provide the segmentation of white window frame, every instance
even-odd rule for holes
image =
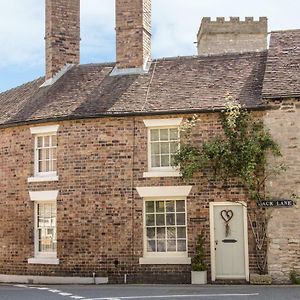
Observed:
[[[186,199],[190,192],[193,186],[166,186],[164,187],[137,187],[138,194],[143,198],[143,256],[139,260],[139,264],[143,265],[144,264],[191,264],[191,259],[188,255],[188,235],[186,235],[186,251],[178,252],[147,252],[147,239],[145,219],[145,201],[156,201],[181,200],[185,201],[185,218],[186,231],[187,229],[187,212],[188,212]]]
[[[147,119],[143,120],[144,123],[147,128],[147,153],[148,171],[143,173],[143,177],[145,178],[150,177],[179,177],[181,176],[180,172],[178,168],[170,167],[152,167],[151,164],[151,142],[150,133],[151,129],[164,129],[179,128],[180,125],[183,119],[184,118],[174,118],[170,119]]]
[[[53,190],[55,191],[49,191],[29,192],[30,198],[34,203],[34,257],[28,259],[28,263],[31,264],[45,264],[49,265],[51,264],[55,265],[59,264],[59,260],[57,257],[57,252],[40,252],[38,248],[38,233],[37,214],[37,210],[38,204],[42,204],[55,203],[56,205],[56,211],[57,209],[57,199],[59,191],[57,190]],[[56,224],[56,229],[57,227],[57,222]]]
[[[28,182],[33,182],[54,181],[58,181],[58,178],[57,171],[45,172],[39,172],[38,167],[38,162],[37,143],[38,137],[47,136],[52,136],[56,135],[57,137],[57,132],[59,128],[59,125],[49,125],[51,126],[47,126],[31,127],[30,130],[32,135],[34,135],[34,176],[28,178]]]

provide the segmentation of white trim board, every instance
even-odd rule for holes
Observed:
[[[214,225],[214,206],[222,206],[224,205],[229,206],[233,206],[242,205],[243,210],[244,228],[244,235],[245,267],[245,277],[246,281],[249,281],[249,262],[248,239],[248,230],[247,209],[247,205],[245,202],[241,201],[242,202],[210,202],[209,205],[210,227],[210,244],[211,266],[211,280],[214,281],[216,280],[216,271],[215,252],[215,248]],[[235,279],[233,275],[230,279]]]
[[[58,196],[59,192],[58,190],[54,190],[50,191],[29,191],[29,193],[31,201],[56,201]]]
[[[148,198],[157,197],[155,198],[161,197],[159,198],[168,197],[187,197],[191,191],[192,187],[193,186],[163,186],[159,187],[138,187],[136,188],[138,193],[140,197],[144,198]]]
[[[34,258],[29,258],[28,260],[28,264],[37,264],[54,265],[58,265],[59,263],[59,259],[57,258],[52,257],[54,258],[41,257],[39,258],[40,257],[32,257]]]
[[[144,119],[143,121],[146,127],[160,127],[175,126],[179,126],[181,123],[183,119],[184,118],[170,118],[166,119]]]
[[[31,134],[39,134],[54,133],[58,131],[59,127],[59,125],[49,125],[45,126],[31,127],[30,130]]]

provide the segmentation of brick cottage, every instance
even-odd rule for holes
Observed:
[[[190,283],[191,258],[195,251],[195,239],[200,232],[204,232],[206,259],[209,269],[209,280],[249,280],[249,274],[257,272],[254,237],[247,216],[247,209],[235,201],[247,202],[248,196],[241,186],[232,184],[230,193],[218,183],[199,185],[201,173],[187,183],[171,165],[171,158],[178,148],[180,137],[179,125],[196,112],[200,118],[195,139],[200,144],[220,132],[219,112],[224,108],[226,92],[251,110],[257,118],[262,118],[281,147],[285,163],[290,166],[286,173],[267,182],[266,188],[277,197],[290,197],[290,192],[300,195],[300,112],[300,30],[292,30],[272,32],[269,50],[267,44],[267,18],[260,18],[257,22],[250,18],[241,21],[237,18],[211,20],[204,17],[198,35],[198,56],[151,59],[151,0],[116,0],[116,63],[80,65],[80,0],[46,0],[46,76],[0,94],[0,282],[95,282]],[[300,268],[300,212],[297,203],[294,207],[269,209],[271,217],[268,229],[268,271],[275,282],[289,282],[289,271]],[[224,225],[220,217],[220,210],[231,207],[235,214],[231,224],[232,234],[236,234],[237,243],[223,244]]]

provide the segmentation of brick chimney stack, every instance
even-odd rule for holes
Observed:
[[[208,16],[202,19],[200,28],[197,36],[198,42],[198,54],[201,55],[222,54],[227,53],[238,53],[256,51],[262,51],[267,49],[267,32],[268,22],[266,17],[260,17],[258,21],[256,21],[251,17],[246,17],[244,21],[242,21],[237,17],[231,17],[227,22],[224,17],[218,17],[214,22]]]
[[[117,62],[116,66],[118,70],[127,69],[145,70],[146,63],[151,60],[151,0],[116,0],[116,42]]]
[[[80,60],[80,0],[46,0],[46,33],[45,37],[46,45],[46,80],[52,79],[55,74],[59,71],[67,64],[79,64]]]

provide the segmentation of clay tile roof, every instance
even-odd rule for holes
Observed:
[[[270,47],[268,53],[265,78],[263,85],[263,98],[275,98],[300,96],[300,30],[288,30],[284,31],[271,32]]]
[[[0,125],[6,126],[11,124],[47,120],[81,118],[117,115],[170,113],[183,112],[218,110],[224,107],[226,93],[230,93],[233,98],[237,99],[248,107],[257,107],[262,104],[261,97],[263,75],[265,70],[266,52],[258,53],[232,54],[225,55],[202,57],[183,57],[153,60],[149,73],[142,75],[109,76],[114,66],[113,64],[95,64],[75,66],[65,74],[55,83],[51,86],[39,88],[45,78],[41,78],[12,90],[0,94]]]

